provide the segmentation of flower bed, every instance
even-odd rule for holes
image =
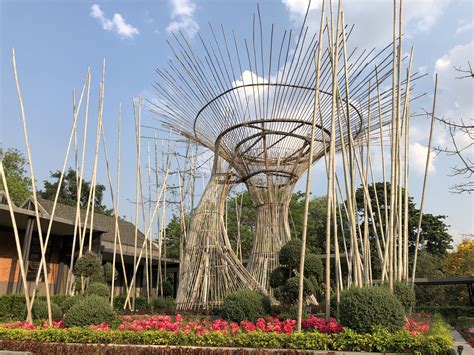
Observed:
[[[275,317],[261,318],[256,322],[243,321],[239,324],[231,323],[221,319],[209,320],[186,320],[178,314],[176,317],[164,316],[120,317],[118,326],[114,329],[108,324],[93,325],[88,327],[63,328],[63,323],[56,323],[54,327],[48,327],[44,324],[34,325],[20,322],[0,325],[0,339],[4,341],[13,341],[17,340],[62,343],[127,344],[150,345],[221,347],[268,348],[314,350],[365,351],[390,352],[416,352],[430,354],[441,353],[450,349],[452,345],[449,329],[437,320],[430,321],[428,331],[402,329],[393,333],[383,329],[375,329],[369,334],[359,334],[349,329],[345,329],[333,319],[328,321],[312,316],[303,323],[306,332],[295,332],[296,321],[292,320],[282,321]],[[406,327],[415,327],[410,322]]]

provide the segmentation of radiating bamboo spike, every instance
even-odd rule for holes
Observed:
[[[304,268],[306,248],[307,229],[311,186],[311,177],[313,158],[314,145],[316,122],[319,103],[319,95],[320,71],[324,20],[325,0],[323,0],[322,3],[318,44],[318,48],[315,54],[315,67],[316,81],[314,103],[310,146],[308,162],[305,197],[304,215],[302,236],[301,243],[299,274],[298,301],[297,326],[298,331],[301,331],[301,327],[303,310],[303,297],[304,275]]]

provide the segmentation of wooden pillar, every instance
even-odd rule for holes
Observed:
[[[28,272],[29,260],[32,237],[35,221],[33,217],[29,217],[28,219],[23,241],[22,250],[22,257],[24,261],[26,275]],[[17,284],[16,293],[17,294],[21,293],[23,287],[21,279],[22,278],[18,278]]]

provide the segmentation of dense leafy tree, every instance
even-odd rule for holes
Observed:
[[[448,254],[444,262],[444,267],[447,273],[451,275],[462,276],[474,276],[474,240],[465,239],[459,244],[454,252]]]
[[[0,147],[0,159],[2,159],[7,183],[10,196],[13,202],[18,205],[25,201],[31,194],[31,180],[27,175],[27,169],[28,163],[24,155],[18,149],[10,148],[4,152]],[[4,190],[3,183],[0,178],[0,190]]]
[[[65,172],[59,195],[58,202],[76,207],[79,177],[77,177],[75,169],[70,168]],[[51,181],[45,180],[43,188],[39,193],[40,197],[50,200],[54,200],[58,187],[61,171],[58,170],[54,172],[50,172],[50,177]],[[110,215],[112,214],[113,210],[108,209],[103,202],[104,191],[106,190],[105,186],[100,184],[96,184],[95,201],[94,200],[95,208],[94,206],[95,212]],[[83,179],[82,184],[80,200],[80,207],[86,207],[91,187],[91,182]]]

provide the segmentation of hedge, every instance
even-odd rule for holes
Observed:
[[[436,334],[421,335],[412,335],[406,330],[391,332],[382,329],[378,329],[369,334],[358,334],[351,330],[346,330],[337,334],[324,334],[315,332],[295,333],[290,334],[280,333],[266,333],[258,331],[237,334],[232,336],[218,332],[211,332],[206,334],[184,333],[148,330],[139,332],[114,330],[104,331],[87,328],[71,328],[67,330],[55,328],[41,328],[34,330],[30,330],[19,328],[0,328],[0,340],[38,341],[43,342],[68,343],[114,344],[158,345],[183,346],[273,348],[311,350],[369,351],[388,352],[416,352],[422,354],[431,354],[447,352],[452,348],[452,339],[446,326],[440,326]]]
[[[448,306],[418,306],[416,309],[417,312],[424,312],[432,314],[440,314],[448,323],[452,324],[456,322],[459,317],[474,317],[474,306],[446,305]]]

